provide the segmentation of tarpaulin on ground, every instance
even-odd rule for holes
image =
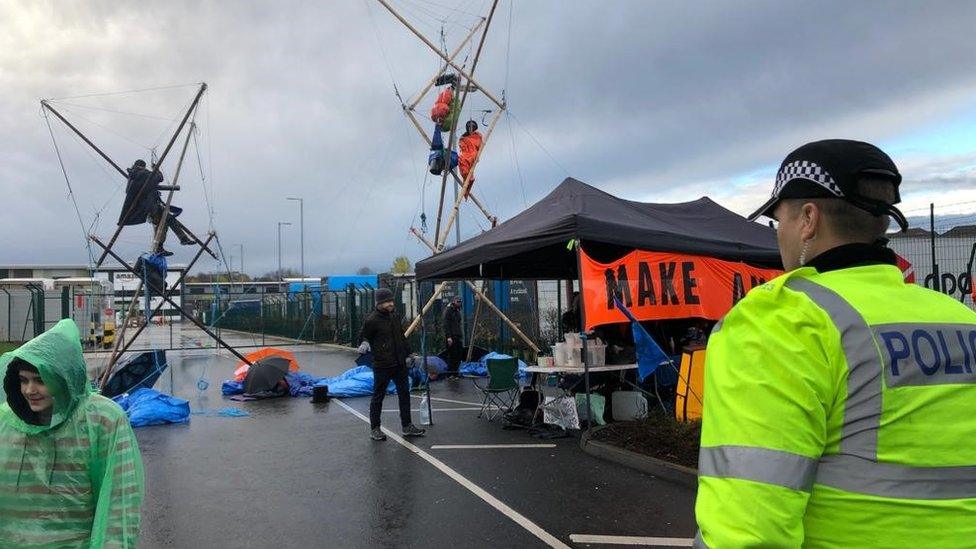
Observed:
[[[614,305],[614,294],[618,293],[622,301],[638,321],[697,317],[718,321],[752,288],[778,276],[783,271],[755,267],[742,263],[694,255],[636,250],[611,263],[602,263],[593,259],[581,248],[580,253],[580,267],[582,275],[582,294],[587,331],[600,324],[628,322],[627,317]]]
[[[292,397],[296,397],[300,396],[307,397],[311,397],[313,392],[312,388],[318,383],[325,378],[318,377],[314,377],[308,374],[302,372],[286,374],[286,379],[289,388],[289,392]]]
[[[371,395],[373,390],[373,370],[368,366],[357,366],[335,377],[315,377],[301,372],[288,374],[285,379],[288,383],[290,395],[294,397],[311,397],[314,386],[329,386],[329,396],[338,397],[355,397]],[[244,392],[243,383],[232,380],[224,380],[221,389],[223,395],[238,395]],[[415,370],[419,371],[419,369],[411,369],[410,383],[411,387],[419,383]],[[395,386],[391,380],[387,393],[395,394]]]
[[[315,377],[302,372],[285,374],[285,380],[288,385],[288,391],[291,397],[297,397],[301,396],[308,397],[312,395],[312,387],[322,380],[327,379],[322,377]],[[222,394],[227,396],[244,394],[244,382],[233,380],[224,380],[221,387]]]
[[[133,427],[168,424],[181,424],[188,423],[190,419],[190,409],[188,401],[147,388],[140,388],[132,392],[120,395],[113,398],[126,412]]]
[[[439,374],[447,371],[448,367],[447,363],[440,356],[429,355],[426,362],[427,368],[425,369],[421,367],[422,359],[418,354],[409,358],[407,363],[409,370],[410,379],[412,386],[421,385],[428,381],[428,372],[435,372]],[[356,366],[372,366],[373,356],[371,352],[359,354],[356,361]]]
[[[448,363],[439,356],[429,355],[426,358],[426,372],[433,372],[438,374],[442,374],[448,372]],[[416,359],[411,362],[411,369],[421,370],[421,364],[424,359],[418,356]]]
[[[372,395],[374,378],[372,369],[367,366],[357,366],[336,377],[322,378],[317,381],[316,386],[329,386],[329,395],[335,397],[355,397]],[[387,394],[396,394],[395,385],[391,380],[387,389]],[[411,376],[410,382],[412,387],[414,382]]]
[[[239,382],[234,380],[223,380],[221,388],[222,395],[228,396],[231,395],[237,395],[243,393],[243,382]]]
[[[509,355],[494,352],[490,352],[482,357],[478,362],[465,362],[460,365],[459,370],[460,375],[484,377],[488,376],[487,364],[487,360],[492,359],[508,359],[513,358]],[[529,374],[525,373],[526,364],[519,359],[518,365],[519,378],[526,378]]]

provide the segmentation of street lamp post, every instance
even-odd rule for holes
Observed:
[[[286,200],[298,202],[300,207],[300,235],[301,275],[303,279],[303,284],[306,273],[304,267],[304,228],[303,205],[303,198],[286,197]]]
[[[278,270],[278,274],[279,282],[283,279],[282,275],[281,256],[281,226],[289,226],[292,224],[289,222],[277,222],[277,240]]]
[[[242,287],[242,291],[243,293],[244,275],[244,249],[243,244],[238,244],[240,251],[240,267],[241,265],[240,274],[240,280]]]

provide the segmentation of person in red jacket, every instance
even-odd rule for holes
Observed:
[[[462,180],[469,181],[464,196],[467,197],[474,182],[474,176],[469,174],[473,168],[483,141],[482,135],[478,131],[478,124],[473,120],[469,120],[465,127],[466,131],[460,139],[459,144],[460,153],[459,166]]]

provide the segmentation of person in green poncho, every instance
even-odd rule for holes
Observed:
[[[143,466],[135,437],[125,413],[116,403],[92,391],[82,353],[78,328],[72,320],[62,320],[51,329],[0,358],[0,373],[4,373],[0,409],[0,547],[111,548],[137,547],[140,529],[140,510],[144,489]]]

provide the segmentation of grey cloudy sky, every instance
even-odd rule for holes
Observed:
[[[475,192],[504,220],[572,176],[629,199],[672,202],[708,196],[742,214],[763,200],[776,165],[790,149],[814,138],[845,137],[874,141],[890,152],[905,174],[903,194],[907,211],[932,201],[959,209],[976,200],[976,69],[972,32],[976,2],[589,2],[501,0],[476,77],[508,100],[510,115],[502,118],[481,160]],[[425,211],[432,231],[440,180],[425,179],[426,147],[402,113],[392,83],[407,97],[419,89],[438,67],[437,58],[374,0],[315,2],[0,2],[0,188],[8,208],[0,220],[0,263],[85,262],[83,231],[69,196],[37,100],[205,81],[211,86],[198,116],[200,157],[192,147],[176,203],[186,208],[185,222],[204,233],[212,221],[230,255],[243,243],[247,270],[256,275],[276,268],[276,222],[294,222],[283,230],[284,266],[298,268],[298,207],[285,196],[305,198],[306,270],[313,274],[338,274],[366,265],[384,271],[395,255],[427,256],[406,231]],[[65,99],[56,104],[124,166],[147,154],[193,95],[192,86],[141,93]],[[53,124],[84,224],[110,235],[121,204],[123,182],[57,124]],[[436,41],[443,21],[447,45],[452,49],[491,2],[484,0],[392,0],[392,4]],[[120,248],[132,258],[148,245],[146,226],[125,229]],[[475,234],[487,225],[465,204],[461,218],[464,237]],[[466,106],[480,122],[489,101],[477,95]],[[424,120],[431,98],[417,106]]]

